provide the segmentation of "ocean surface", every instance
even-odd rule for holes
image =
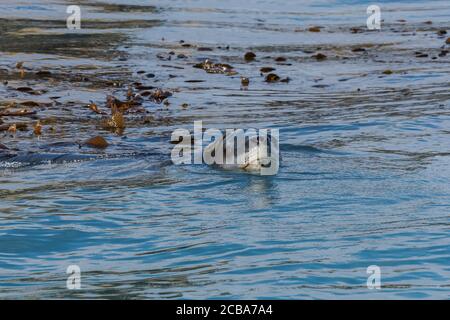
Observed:
[[[448,35],[437,34],[440,29],[450,31],[450,1],[380,1],[382,23],[380,31],[366,31],[368,1],[354,0],[319,1],[277,0],[219,1],[79,1],[82,12],[82,30],[66,30],[66,1],[0,0],[0,68],[10,84],[0,86],[0,101],[35,99],[53,106],[38,110],[38,116],[55,122],[56,132],[45,131],[39,138],[28,132],[0,132],[0,142],[11,149],[41,153],[68,153],[87,152],[71,144],[101,133],[111,145],[106,150],[92,151],[98,158],[87,161],[27,164],[0,162],[0,299],[415,299],[450,299],[450,55],[442,54]],[[279,128],[282,162],[277,176],[260,176],[237,171],[226,171],[203,165],[173,165],[170,161],[170,133],[177,128],[193,129],[194,120],[202,120],[204,128]],[[171,90],[170,105],[143,103],[151,121],[130,121],[123,135],[113,134],[98,127],[96,115],[84,106],[91,100],[103,107],[107,93],[122,97],[132,81]],[[124,86],[86,85],[63,76],[52,82],[10,77],[19,60],[30,70],[45,68],[56,74],[75,74],[106,81],[117,78]],[[238,75],[211,74],[191,66],[206,59],[231,64]],[[67,266],[78,265],[81,271],[81,290],[70,290],[66,288]],[[265,83],[259,68],[274,67],[281,78],[289,77],[289,83]],[[381,272],[381,289],[367,288],[367,267],[377,265]],[[25,85],[44,88],[49,92],[32,98],[7,86]],[[255,52],[257,59],[248,63],[242,58],[247,51]],[[240,75],[251,79],[247,91],[241,88]],[[319,51],[328,57],[322,62],[310,57]],[[307,31],[311,26],[322,26],[320,33]]]

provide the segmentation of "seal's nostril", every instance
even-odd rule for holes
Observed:
[[[271,165],[271,161],[267,161],[269,162],[263,162],[262,161],[261,166],[265,168],[269,168]]]

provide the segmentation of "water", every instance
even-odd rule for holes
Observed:
[[[381,1],[383,31],[350,33],[352,27],[365,27],[367,1],[256,1],[152,1],[149,7],[137,7],[142,1],[121,1],[131,6],[106,6],[98,2],[82,5],[83,29],[78,33],[65,30],[65,3],[61,1],[1,1],[0,5],[0,19],[8,38],[0,39],[0,75],[13,87],[25,84],[50,89],[47,93],[31,98],[1,85],[0,100],[33,100],[52,104],[37,110],[46,127],[54,124],[56,132],[45,131],[39,139],[27,131],[12,135],[0,131],[1,144],[24,151],[103,155],[97,160],[61,164],[49,163],[31,166],[3,162],[0,174],[0,298],[186,298],[389,299],[450,298],[450,169],[450,127],[449,56],[439,56],[448,35],[440,38],[435,31],[450,28],[450,6],[448,1]],[[167,162],[172,146],[168,141],[174,128],[193,129],[193,120],[202,120],[205,127],[232,128],[280,128],[282,162],[278,176],[264,177],[215,169],[203,165],[175,166]],[[132,80],[175,91],[168,107],[145,101],[146,117],[130,114],[124,136],[102,130],[97,116],[84,106],[92,99],[102,107],[107,93],[123,96]],[[191,66],[205,58],[232,64],[240,74],[231,76],[208,74]],[[52,82],[14,76],[14,64],[22,60],[31,69],[48,68],[57,78]],[[112,144],[104,151],[80,150],[76,142],[100,133]],[[66,290],[66,268],[73,264],[80,266],[82,290]],[[280,76],[292,78],[289,83],[265,84],[258,68],[272,65]],[[381,290],[368,290],[366,268],[372,264],[381,267]],[[188,58],[163,61],[155,56],[172,50]],[[255,62],[246,63],[242,56],[250,49],[258,55]],[[240,75],[251,78],[248,91],[240,90]],[[309,56],[320,51],[329,57],[324,61],[316,61]],[[320,33],[306,32],[305,28],[318,25],[324,27]],[[287,57],[286,63],[275,63],[274,57]],[[367,49],[366,53],[350,51],[361,46]],[[195,47],[211,47],[214,51],[198,51]],[[108,80],[126,83],[115,88]],[[426,58],[416,57],[415,51],[428,54]],[[194,47],[181,47],[180,39]],[[156,75],[149,79],[139,70]],[[86,82],[79,79],[80,74],[91,79]],[[394,74],[382,74],[390,68]]]

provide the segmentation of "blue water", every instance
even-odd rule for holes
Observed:
[[[86,19],[147,19],[159,21],[154,27],[119,30],[129,37],[118,49],[128,53],[126,62],[113,59],[106,62],[90,57],[63,57],[57,54],[1,53],[0,64],[5,67],[21,59],[29,65],[66,69],[79,65],[94,64],[156,73],[157,85],[179,90],[170,99],[170,107],[147,105],[153,114],[169,121],[128,127],[124,136],[103,133],[113,145],[105,153],[150,152],[147,156],[124,156],[84,162],[17,167],[3,166],[0,170],[0,299],[90,298],[299,299],[413,299],[450,297],[450,93],[450,62],[447,56],[433,60],[446,40],[437,36],[436,29],[450,29],[450,6],[448,1],[380,1],[386,25],[379,33],[350,34],[348,27],[365,27],[367,1],[282,1],[198,1],[153,1],[156,12],[118,12],[82,5]],[[282,160],[278,175],[265,177],[195,165],[176,166],[167,163],[172,145],[168,143],[171,132],[177,128],[193,129],[193,120],[203,120],[205,127],[232,128],[279,128]],[[66,6],[61,0],[48,5],[41,1],[1,2],[0,17],[60,20]],[[23,132],[14,137],[2,132],[0,142],[10,147],[47,149],[50,142],[71,140],[74,135],[87,136],[98,128],[88,123],[78,130],[70,129],[36,139]],[[241,91],[239,76],[211,75],[190,66],[205,57],[229,63],[251,80],[249,91]],[[62,82],[55,86],[62,96],[80,106],[91,100],[103,101],[105,93]],[[260,66],[275,66],[278,74],[292,78],[289,84],[266,84],[259,75]],[[81,270],[81,290],[66,289],[66,267],[77,264]],[[372,264],[381,268],[381,289],[368,289],[366,268]],[[154,55],[172,50],[189,55],[187,60],[159,61]],[[348,48],[370,43],[378,44],[368,56],[358,56]],[[324,52],[330,57],[324,62],[311,61],[305,49]],[[179,39],[200,46],[214,47],[214,51],[203,52],[179,46]],[[241,56],[250,49],[257,54],[257,62],[245,63]],[[313,25],[325,26],[325,30],[317,34],[297,30]],[[286,56],[290,65],[274,64],[275,56]],[[420,60],[413,55],[415,51],[429,52],[430,58]],[[71,116],[89,115],[89,110],[79,107]],[[393,69],[395,74],[383,77],[382,70]],[[11,98],[6,90],[0,89],[2,99]],[[230,44],[230,50],[215,49]],[[397,19],[405,19],[407,23],[398,25]],[[184,82],[200,79],[202,83]],[[189,103],[187,110],[179,106]],[[422,22],[432,20],[431,26]]]

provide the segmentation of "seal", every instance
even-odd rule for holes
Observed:
[[[232,170],[239,169],[254,173],[259,173],[262,175],[275,175],[278,171],[280,162],[279,143],[277,137],[273,136],[270,131],[263,135],[252,131],[244,133],[241,140],[246,142],[239,147],[239,134],[242,134],[242,131],[234,130],[230,133],[227,132],[223,138],[216,139],[205,148],[204,154],[210,154],[215,158],[212,164],[223,169]],[[223,154],[217,157],[219,151]]]

